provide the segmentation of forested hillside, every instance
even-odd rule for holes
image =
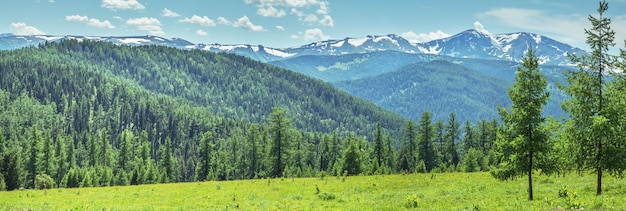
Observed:
[[[311,170],[317,165],[313,150],[323,137],[338,139],[350,134],[356,137],[371,135],[379,122],[388,134],[398,136],[405,121],[400,116],[338,90],[331,85],[287,70],[270,66],[235,55],[219,54],[196,50],[189,51],[157,46],[132,47],[115,45],[102,42],[68,40],[58,43],[50,43],[34,48],[0,52],[0,153],[3,158],[0,165],[9,189],[33,187],[36,175],[48,175],[61,187],[75,187],[80,184],[91,185],[134,184],[170,181],[247,178],[282,175],[287,162],[280,164],[281,169],[272,174],[265,168],[271,135],[270,114],[275,111],[290,121],[277,129],[289,134],[288,142],[280,154],[292,156],[283,150],[305,152],[297,166]],[[210,170],[212,176],[197,173],[201,158],[212,159],[202,167]],[[250,163],[250,157],[241,158],[252,154],[258,161]],[[255,168],[244,171],[244,164]],[[249,140],[257,140],[251,146]]]
[[[467,122],[463,129],[452,113],[447,124],[441,121],[434,122],[431,113],[424,112],[417,124],[336,89],[329,84],[283,69],[270,66],[235,55],[213,53],[196,50],[189,51],[157,46],[132,47],[115,45],[102,42],[68,40],[58,43],[50,43],[34,48],[0,52],[0,173],[0,189],[106,186],[190,181],[244,179],[264,177],[293,177],[321,175],[348,175],[439,170],[464,170],[469,171],[484,170],[495,163],[486,160],[494,141],[497,122],[479,121],[475,127]],[[467,152],[472,155],[460,166],[460,158]]]
[[[457,64],[439,60],[430,62],[412,64],[402,67],[396,71],[360,80],[348,81],[337,83],[338,87],[365,98],[369,99],[383,107],[392,108],[400,114],[412,119],[418,119],[421,112],[432,111],[435,119],[446,120],[450,112],[456,113],[461,121],[477,119],[493,119],[497,117],[497,112],[496,108],[498,104],[506,105],[510,104],[507,94],[508,83],[503,80],[480,73],[476,71]]]

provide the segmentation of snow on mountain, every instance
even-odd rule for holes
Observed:
[[[95,36],[59,36],[45,35],[21,36],[10,34],[0,34],[0,50],[7,50],[21,48],[47,42],[55,42],[70,39],[81,41],[85,39],[109,42],[121,45],[161,45],[184,49],[198,49],[207,51],[232,53],[248,57],[263,62],[270,62],[294,57],[311,55],[318,56],[358,54],[382,51],[395,51],[414,54],[430,54],[466,58],[491,59],[520,62],[527,50],[528,46],[532,45],[542,64],[559,65],[566,65],[570,63],[566,55],[570,53],[579,54],[586,54],[583,50],[571,46],[537,34],[522,32],[503,34],[487,34],[473,29],[464,31],[455,35],[445,38],[422,43],[412,43],[400,36],[392,34],[384,35],[370,35],[363,37],[350,37],[342,39],[320,41],[296,47],[286,48],[273,48],[260,45],[238,44],[233,45],[217,44],[195,44],[180,38],[168,39],[156,36],[99,37]]]
[[[540,59],[540,64],[559,65],[568,65],[570,62],[566,55],[569,53],[576,54],[585,54],[586,52],[581,49],[577,48],[571,46],[537,34],[522,32],[502,34],[487,34],[474,30],[468,30],[447,38],[432,41],[424,43],[419,43],[415,44],[420,50],[423,53],[469,58],[494,59],[510,61],[521,62],[522,57],[526,54],[528,46],[532,46],[537,55]]]

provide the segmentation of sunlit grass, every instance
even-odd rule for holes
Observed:
[[[19,210],[25,209],[44,210],[214,210],[234,209],[253,210],[392,210],[411,208],[429,210],[471,210],[475,208],[483,210],[535,210],[576,208],[595,209],[626,209],[626,180],[607,177],[604,182],[605,192],[602,196],[595,196],[595,179],[593,175],[582,176],[571,174],[563,177],[535,175],[535,201],[527,201],[526,177],[507,181],[497,181],[487,173],[447,173],[445,174],[422,174],[346,177],[262,179],[235,181],[221,181],[114,187],[40,190],[29,190],[6,192],[0,192],[0,209]],[[569,197],[560,197],[558,192],[567,186]]]

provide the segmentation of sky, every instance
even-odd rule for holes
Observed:
[[[497,34],[519,32],[537,33],[586,50],[584,28],[591,28],[587,16],[597,14],[598,1],[588,0],[497,0],[435,0],[258,0],[30,0],[3,0],[0,10],[0,33],[11,33],[21,35],[43,34],[50,35],[117,36],[157,35],[166,38],[182,38],[194,43],[255,44],[279,48],[299,46],[322,40],[392,34],[400,35],[412,42],[424,42],[453,35],[468,29],[475,29],[488,33]],[[616,32],[616,48],[623,48],[626,37],[626,0],[607,0],[610,10],[604,15],[612,19],[612,27]]]

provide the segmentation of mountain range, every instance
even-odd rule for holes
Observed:
[[[528,45],[534,46],[536,53],[540,58],[540,63],[544,65],[568,65],[567,53],[579,54],[585,53],[582,49],[571,46],[541,35],[524,32],[501,34],[489,34],[471,29],[446,38],[434,40],[423,43],[412,43],[400,36],[392,34],[386,35],[369,35],[365,37],[339,39],[316,42],[296,47],[284,48],[274,48],[261,45],[241,44],[195,44],[180,38],[169,39],[156,36],[140,36],[118,37],[94,36],[71,36],[33,35],[25,36],[8,34],[0,34],[0,50],[15,49],[39,44],[47,41],[51,42],[72,39],[83,40],[81,39],[100,40],[116,44],[139,45],[162,45],[179,48],[190,49],[198,49],[216,52],[226,52],[245,56],[263,62],[269,62],[304,56],[330,56],[367,53],[385,51],[394,51],[413,54],[422,54],[439,55],[463,58],[471,58],[501,60],[519,62],[524,55]]]
[[[180,38],[169,39],[156,36],[107,37],[97,36],[55,36],[45,35],[21,36],[10,34],[0,34],[0,50],[16,49],[48,42],[57,42],[70,39],[81,40],[98,40],[120,45],[142,46],[147,45],[158,45],[191,50],[195,49],[213,52],[232,53],[287,69],[331,83],[349,93],[369,100],[382,107],[400,114],[407,118],[417,120],[421,111],[433,111],[438,119],[443,119],[451,112],[457,113],[460,121],[475,121],[482,119],[498,118],[495,105],[506,105],[510,104],[505,90],[512,85],[517,68],[528,47],[532,46],[541,63],[541,69],[547,77],[552,98],[546,108],[547,115],[564,116],[558,102],[565,97],[555,84],[565,82],[563,72],[572,67],[566,54],[587,54],[583,50],[541,35],[524,32],[501,34],[489,34],[474,30],[467,30],[452,36],[423,43],[412,43],[399,35],[373,35],[357,38],[348,38],[322,41],[291,48],[274,48],[261,45],[241,44],[234,45],[220,44],[195,44]],[[431,78],[431,82],[417,82]]]

